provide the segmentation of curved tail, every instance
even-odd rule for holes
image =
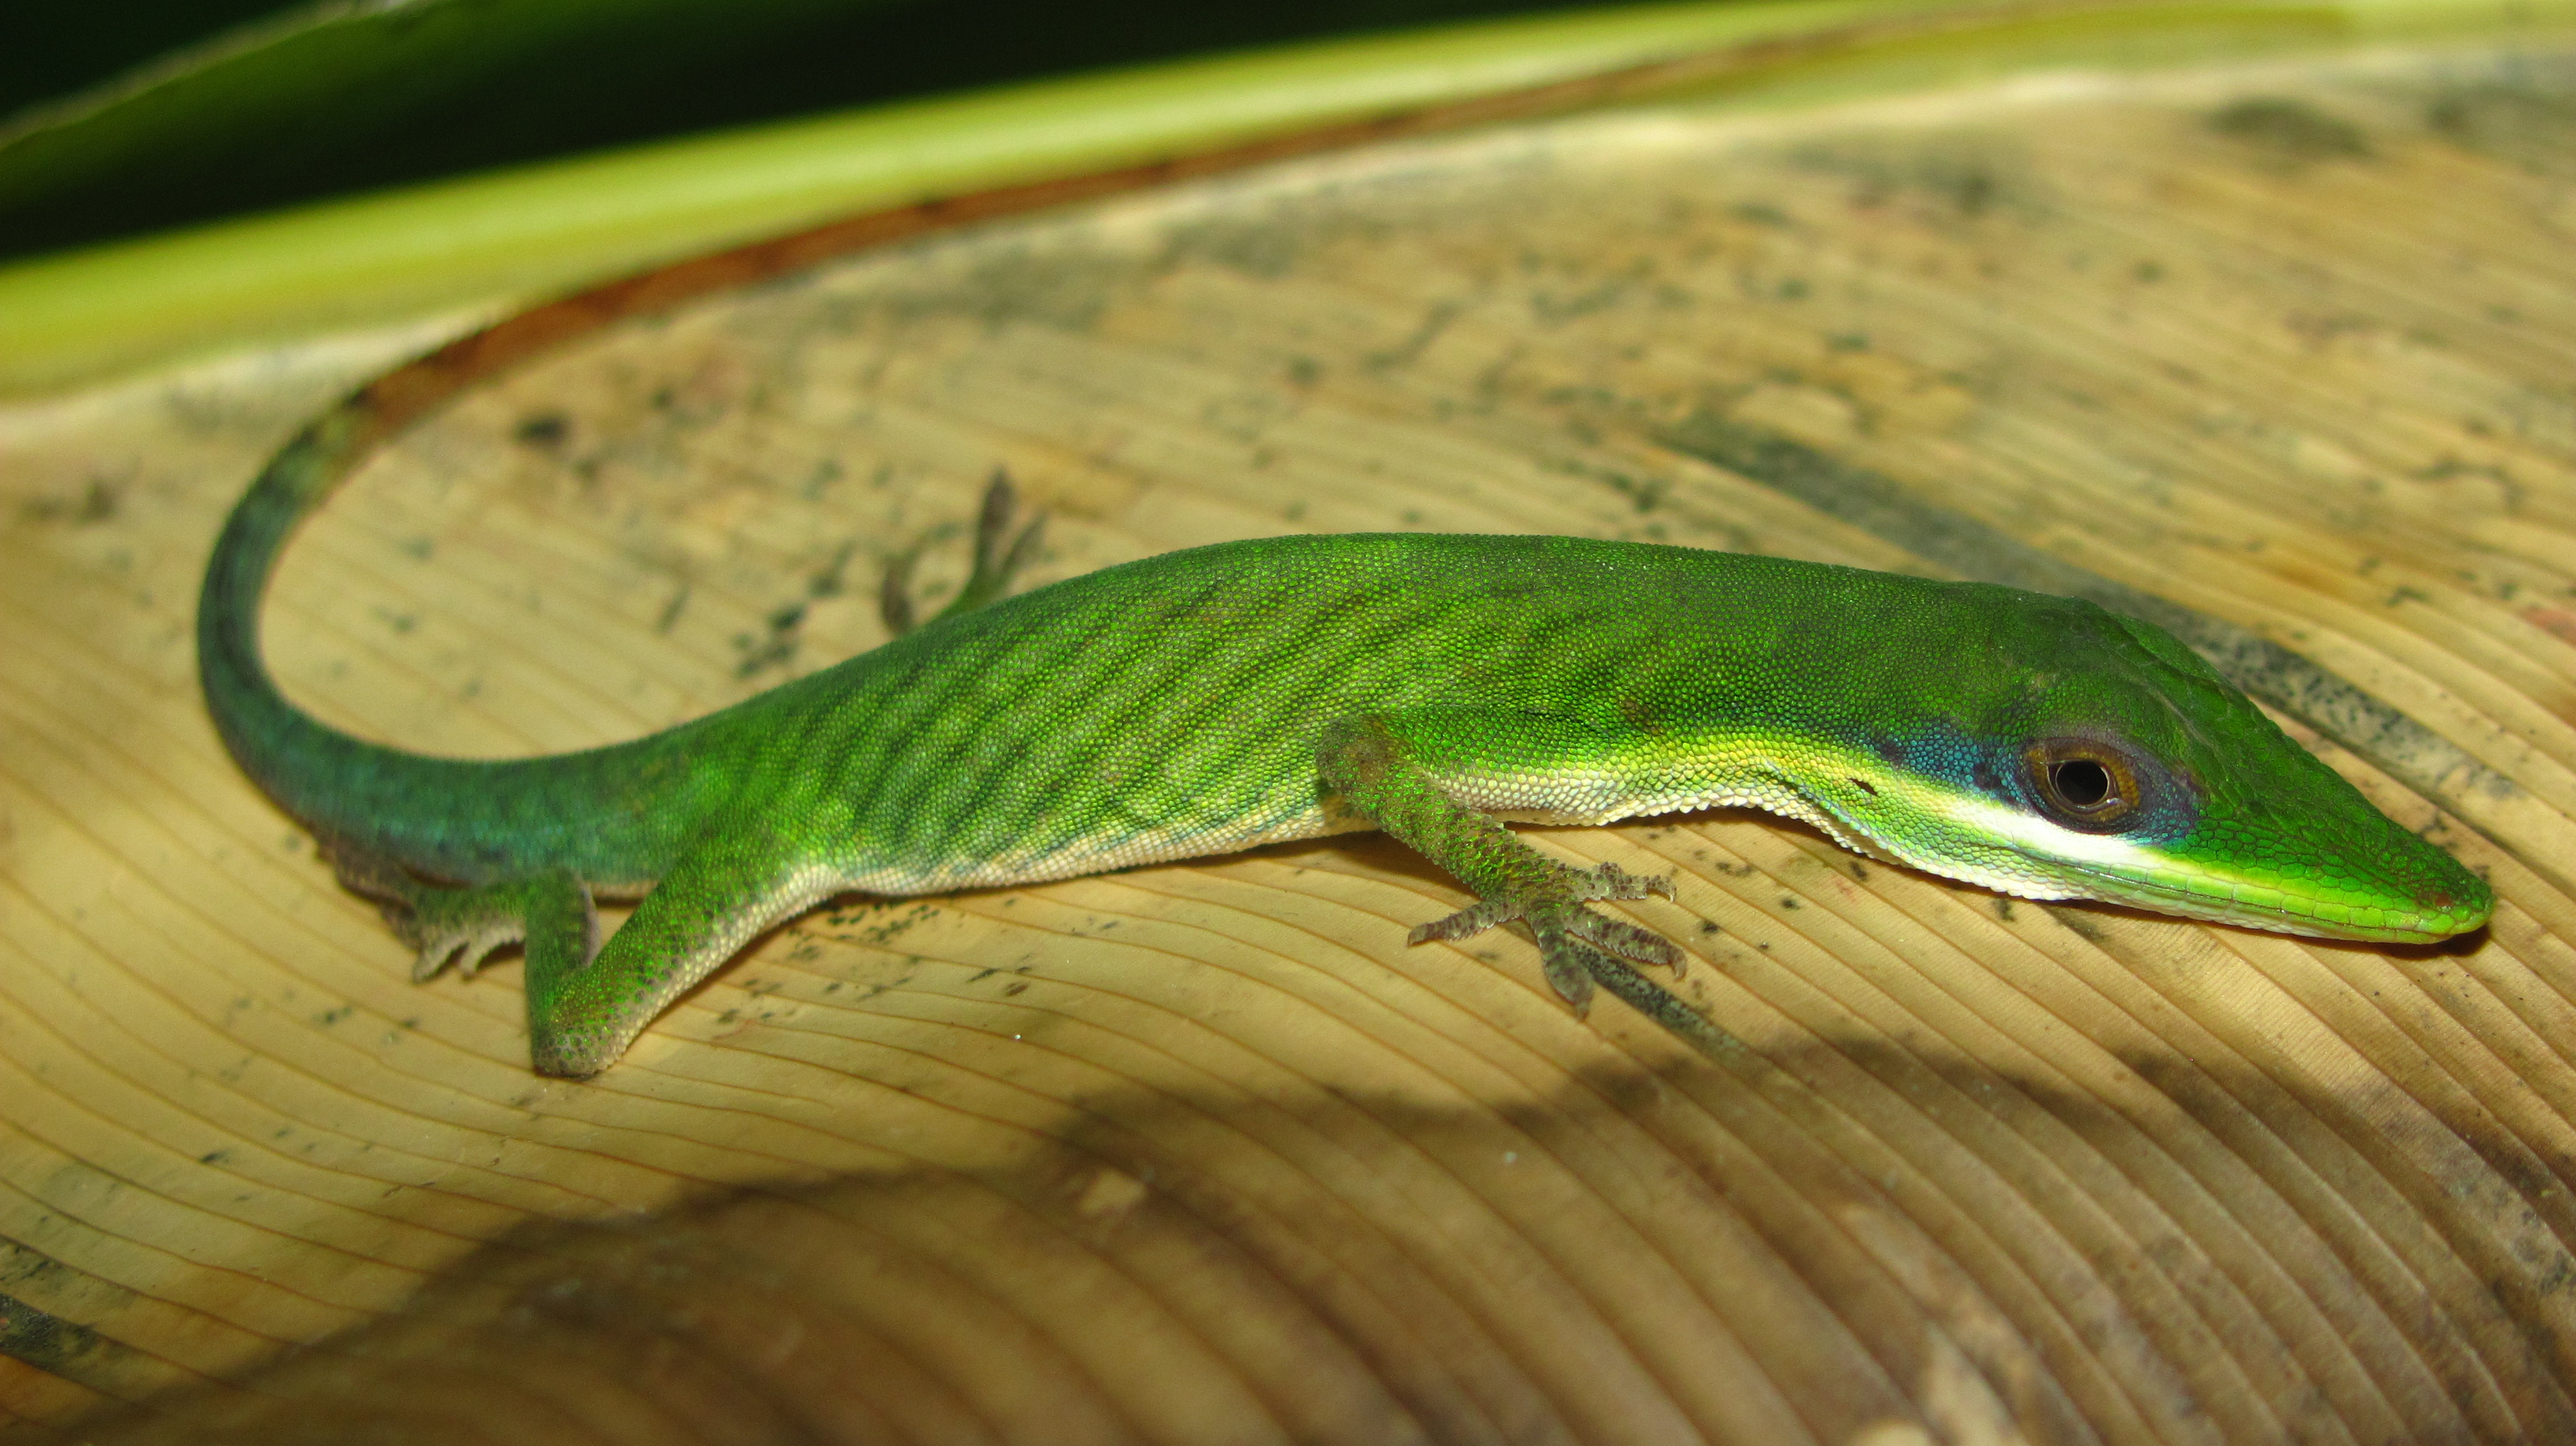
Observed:
[[[532,867],[565,867],[596,887],[618,892],[657,879],[697,818],[706,777],[676,763],[691,725],[634,741],[578,753],[505,761],[454,759],[414,753],[350,736],[312,717],[286,698],[264,664],[258,633],[261,602],[283,548],[295,530],[398,424],[454,390],[469,369],[439,368],[443,353],[395,373],[314,421],[274,456],[232,511],[213,549],[200,597],[197,631],[201,685],[217,731],[248,775],[335,851],[368,855],[442,879],[472,884],[521,875]],[[410,382],[390,406],[382,393],[399,378]],[[424,377],[451,385],[423,388]]]
[[[235,508],[216,543],[201,594],[198,624],[201,681],[213,718],[230,751],[271,796],[334,844],[362,848],[429,873],[470,883],[507,875],[534,850],[547,848],[597,887],[655,878],[665,843],[639,843],[690,812],[672,792],[698,788],[669,746],[686,727],[630,744],[544,759],[497,763],[434,758],[367,743],[311,719],[283,696],[265,667],[258,642],[259,604],[280,553],[295,528],[371,453],[373,446],[474,382],[625,318],[661,312],[699,296],[809,267],[826,258],[982,219],[1152,183],[1168,173],[1157,164],[872,212],[666,266],[523,311],[382,376],[308,426],[270,461]],[[661,779],[654,809],[634,779],[639,766]],[[1257,147],[1210,158],[1215,167],[1260,159]]]
[[[348,800],[332,785],[381,749],[321,724],[286,699],[265,666],[258,635],[260,605],[285,542],[303,520],[350,474],[382,433],[367,394],[362,391],[308,426],[273,457],[230,514],[212,552],[197,608],[197,638],[201,685],[218,731],[237,761],[283,806],[327,835],[344,838],[359,821],[345,817]]]

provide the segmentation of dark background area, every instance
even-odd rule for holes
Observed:
[[[366,107],[282,107],[280,116],[198,136],[183,126],[137,148],[94,147],[84,169],[45,158],[37,184],[0,185],[0,259],[313,199],[576,152],[876,102],[1291,41],[1571,8],[1567,0],[1316,0],[1295,6],[1244,0],[782,0],[755,27],[738,26],[724,4],[631,0],[636,25],[588,26],[477,64],[391,68],[370,80]],[[307,7],[240,0],[93,0],[85,5],[21,4],[0,25],[0,120],[79,91],[242,23]],[[423,23],[459,27],[505,23],[515,0],[469,0],[435,8]],[[0,174],[33,148],[0,146]]]

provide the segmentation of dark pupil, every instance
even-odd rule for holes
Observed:
[[[2078,759],[2055,764],[2051,774],[2058,793],[2068,806],[2081,810],[2095,808],[2108,800],[2112,791],[2112,781],[2107,770],[2098,762]]]

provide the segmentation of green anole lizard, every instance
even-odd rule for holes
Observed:
[[[1716,806],[1750,806],[1804,820],[1860,852],[2025,898],[2097,898],[2190,917],[2324,937],[2425,942],[2479,927],[2493,909],[2490,888],[2450,856],[2387,818],[2168,632],[2075,599],[1758,556],[1550,536],[1308,535],[1226,543],[1146,558],[1009,597],[1008,493],[988,497],[972,580],[948,611],[874,650],[649,738],[512,762],[408,754],[330,729],[289,703],[265,669],[256,637],[259,602],[284,542],[381,432],[362,393],[283,448],[234,510],[214,549],[198,613],[202,682],[217,729],[249,775],[321,838],[345,883],[383,900],[423,979],[521,941],[533,1062],[545,1074],[586,1077],[611,1065],[659,1012],[769,927],[842,892],[911,895],[1023,884],[1362,828],[1382,828],[1460,879],[1478,902],[1411,933],[1415,943],[1525,922],[1554,989],[1578,1009],[1631,960],[1680,968],[1679,948],[1586,905],[1672,892],[1669,880],[1559,864],[1515,837],[1504,819],[1581,823]],[[593,894],[641,897],[630,919],[602,942]]]

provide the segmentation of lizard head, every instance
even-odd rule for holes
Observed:
[[[2478,928],[2493,911],[2491,888],[2450,855],[2380,812],[2351,784],[2295,741],[2169,631],[2080,601],[2021,595],[2027,603],[1980,640],[1986,657],[1935,663],[2000,685],[1943,690],[1944,707],[1923,710],[1839,753],[1852,766],[1813,770],[1820,783],[1800,790],[1847,840],[1927,870],[2030,898],[2096,898],[2172,914],[2312,936],[2422,943]]]

